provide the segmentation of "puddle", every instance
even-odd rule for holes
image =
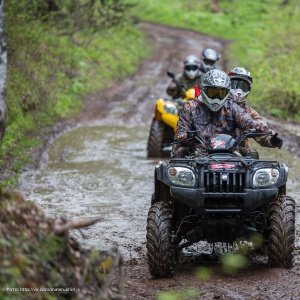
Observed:
[[[154,168],[157,162],[146,158],[146,142],[144,132],[148,132],[148,127],[130,128],[119,126],[98,126],[94,127],[81,127],[65,133],[54,142],[48,152],[48,163],[44,168],[35,173],[23,173],[20,179],[20,191],[28,200],[32,200],[39,204],[47,214],[54,218],[63,217],[74,220],[100,216],[103,220],[87,229],[80,230],[84,236],[77,230],[73,233],[85,247],[109,248],[114,245],[118,246],[123,255],[128,258],[138,258],[138,250],[145,244],[146,228],[146,220],[153,190],[153,180]]]

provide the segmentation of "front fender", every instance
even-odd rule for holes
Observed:
[[[191,100],[195,98],[195,90],[196,89],[193,88],[189,89],[186,91],[184,100]]]
[[[163,161],[159,161],[155,168],[155,181],[159,180],[160,181],[164,182],[167,177],[167,164]]]
[[[162,121],[175,130],[177,126],[178,118],[179,118],[178,116],[166,113],[162,115]]]
[[[156,105],[155,119],[158,121],[162,121],[170,127],[174,129],[176,128],[178,119],[178,114],[172,114],[165,111],[165,105],[174,105],[175,108],[178,109],[176,104],[174,102],[162,99],[163,98],[161,98],[157,100]]]

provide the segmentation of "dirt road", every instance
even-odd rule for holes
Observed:
[[[182,30],[154,24],[143,23],[138,26],[147,33],[149,41],[154,47],[154,54],[141,65],[137,73],[132,77],[117,85],[112,89],[93,94],[87,97],[83,111],[76,118],[56,124],[47,134],[47,143],[35,152],[34,164],[40,167],[47,165],[49,160],[48,151],[54,140],[64,131],[81,126],[106,126],[108,131],[114,126],[121,128],[131,128],[133,134],[142,128],[149,128],[154,110],[154,104],[157,98],[166,96],[165,89],[170,80],[166,75],[166,70],[171,69],[177,72],[182,70],[182,61],[184,57],[190,54],[200,55],[203,49],[212,48],[223,54],[222,58],[218,63],[218,68],[224,68],[226,55],[225,51],[228,41],[214,38],[191,31]],[[253,257],[249,266],[245,269],[233,275],[229,275],[223,272],[220,263],[217,258],[210,256],[197,255],[197,251],[190,257],[183,257],[180,261],[177,275],[172,278],[155,280],[150,276],[145,258],[145,248],[143,243],[140,248],[131,250],[141,253],[137,259],[129,259],[125,256],[126,272],[125,289],[129,299],[155,299],[158,292],[171,290],[178,291],[184,291],[182,296],[174,299],[237,299],[241,300],[284,299],[300,299],[300,276],[299,249],[298,245],[295,253],[297,257],[295,266],[292,270],[272,269],[268,268],[264,257]],[[283,124],[279,127],[275,121],[270,118],[269,122],[285,139],[284,147],[296,155],[300,145],[299,124]],[[34,188],[26,187],[26,177],[21,176],[20,183],[21,191],[29,195]],[[200,270],[209,270],[210,276],[205,280],[201,280],[196,274]],[[126,248],[126,241],[123,236],[120,240],[121,247]],[[64,161],[67,152],[61,151],[60,162]],[[109,230],[110,224],[106,224],[108,232],[113,237],[113,233]],[[140,157],[144,150],[141,150],[138,155],[142,162],[144,158]],[[124,161],[129,157],[125,152]],[[295,180],[295,189],[299,189]],[[33,168],[31,164],[26,171]],[[118,155],[123,155],[119,150]],[[299,191],[294,193],[299,196]],[[145,131],[144,136],[149,134]]]

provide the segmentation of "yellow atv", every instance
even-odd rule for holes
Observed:
[[[150,130],[147,147],[147,157],[163,157],[170,156],[171,148],[171,143],[173,143],[174,135],[174,131],[177,125],[179,113],[186,101],[191,100],[195,98],[195,90],[193,87],[192,89],[184,90],[185,96],[184,98],[171,99],[167,99],[159,98],[156,102],[155,111]],[[176,75],[171,71],[167,71],[168,76],[174,79]]]

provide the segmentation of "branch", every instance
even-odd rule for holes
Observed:
[[[58,235],[62,235],[72,229],[76,229],[86,227],[94,224],[104,219],[100,218],[91,218],[93,219],[88,219],[77,221],[68,221],[64,224],[63,225],[55,223],[54,222],[54,227],[53,229],[54,233]]]

